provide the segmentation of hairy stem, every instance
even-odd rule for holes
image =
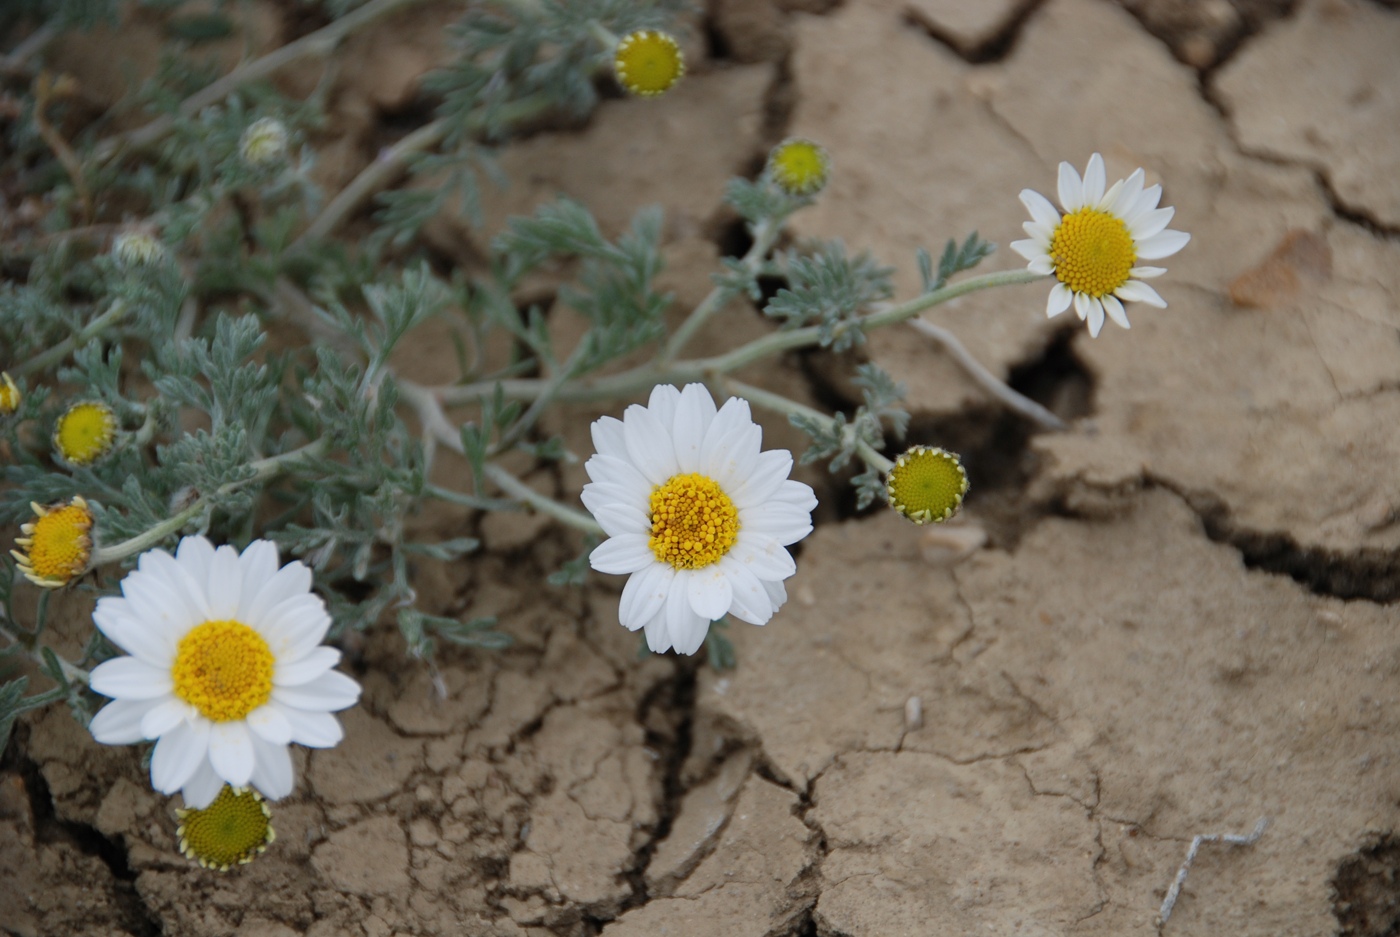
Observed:
[[[64,359],[73,351],[104,332],[108,327],[120,321],[128,311],[127,303],[123,300],[116,300],[106,311],[94,319],[75,333],[13,368],[8,372],[13,376],[21,376],[53,366]]]
[[[692,312],[673,335],[658,358],[657,364],[662,365],[674,359],[710,317],[723,309],[734,297],[734,291],[723,286],[716,286]],[[754,275],[781,233],[782,227],[780,219],[766,219],[753,230],[753,243],[741,262],[750,275]]]
[[[973,357],[951,331],[919,318],[910,319],[910,325],[923,334],[938,342],[976,383],[1008,407],[1046,429],[1063,430],[1066,425],[1059,417],[1041,405],[1011,388]]]
[[[778,394],[735,380],[727,379],[722,382],[724,388],[762,408],[788,416],[801,415],[835,428],[837,422],[826,414]],[[853,439],[856,454],[870,467],[886,475],[894,467],[894,463],[863,440]],[[845,431],[850,432],[852,428],[848,425]]]

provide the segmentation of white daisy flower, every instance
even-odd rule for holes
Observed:
[[[254,541],[240,554],[230,546],[213,547],[205,537],[184,537],[174,557],[162,550],[147,551],[121,583],[122,595],[100,598],[92,618],[107,639],[131,655],[102,662],[91,672],[91,689],[114,699],[93,717],[89,728],[98,742],[116,745],[157,739],[150,765],[152,786],[167,795],[181,790],[187,807],[207,808],[226,783],[236,788],[251,785],[271,801],[283,797],[294,789],[289,742],[323,749],[339,743],[343,730],[332,713],[355,704],[361,689],[353,679],[332,669],[340,660],[340,651],[320,645],[331,623],[321,598],[311,593],[311,570],[296,560],[280,568],[276,545],[264,540]]]
[[[1174,214],[1174,208],[1157,208],[1161,193],[1160,184],[1145,188],[1142,168],[1105,190],[1106,179],[1103,159],[1097,152],[1091,156],[1083,180],[1068,162],[1059,163],[1058,196],[1065,213],[1062,217],[1049,200],[1031,189],[1022,190],[1019,197],[1034,219],[1022,225],[1031,238],[1012,242],[1009,247],[1028,260],[1030,272],[1055,276],[1059,282],[1052,288],[1047,305],[1047,317],[1054,317],[1073,305],[1081,320],[1087,320],[1091,336],[1097,337],[1106,315],[1125,329],[1130,327],[1121,301],[1141,301],[1164,309],[1167,303],[1143,280],[1165,274],[1165,268],[1137,265],[1139,260],[1155,260],[1174,255],[1190,241],[1190,234],[1165,228]]]
[[[711,621],[728,615],[762,626],[787,599],[783,581],[795,572],[795,562],[785,548],[812,532],[810,513],[818,501],[809,485],[787,479],[794,461],[787,450],[760,451],[762,431],[752,420],[747,401],[731,397],[719,410],[703,384],[689,384],[681,391],[670,385],[655,386],[647,406],[628,406],[622,421],[604,416],[591,426],[596,453],[584,466],[592,481],[583,488],[582,501],[610,537],[590,553],[591,566],[602,573],[630,575],[621,597],[618,618],[630,631],[644,628],[650,650],[692,654],[702,646]]]

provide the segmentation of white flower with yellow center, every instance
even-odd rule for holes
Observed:
[[[294,779],[288,743],[323,749],[339,743],[343,730],[333,713],[355,704],[361,691],[356,681],[332,669],[340,660],[340,651],[320,645],[331,623],[322,600],[311,592],[311,571],[297,560],[279,568],[278,549],[269,541],[254,541],[240,554],[228,545],[216,549],[204,537],[185,537],[173,557],[163,550],[148,550],[121,583],[123,595],[100,598],[93,615],[95,624],[110,641],[131,655],[102,662],[91,672],[91,689],[114,700],[95,715],[89,728],[98,742],[116,745],[157,739],[150,765],[152,787],[166,794],[182,791],[187,807],[205,809],[225,786],[252,786],[272,801],[292,792]]]
[[[1130,328],[1122,301],[1141,301],[1164,309],[1167,303],[1143,280],[1165,274],[1165,268],[1138,265],[1138,261],[1166,258],[1180,251],[1190,239],[1189,233],[1166,229],[1175,209],[1157,207],[1162,192],[1160,184],[1145,188],[1142,168],[1106,189],[1106,173],[1101,155],[1092,154],[1083,179],[1067,161],[1059,165],[1058,196],[1065,213],[1062,217],[1049,200],[1031,189],[1022,190],[1020,198],[1034,220],[1022,224],[1030,239],[1014,241],[1009,246],[1028,261],[1028,270],[1058,279],[1049,296],[1046,316],[1054,317],[1073,305],[1081,320],[1087,320],[1091,336],[1097,337],[1106,315],[1125,329]]]
[[[704,385],[692,384],[679,391],[669,384],[654,387],[647,406],[628,406],[623,421],[604,416],[591,426],[596,452],[584,466],[592,481],[583,487],[582,500],[609,537],[590,554],[591,567],[603,573],[630,575],[620,600],[619,619],[630,631],[644,628],[649,648],[658,653],[674,647],[678,653],[693,654],[704,642],[710,622],[727,614],[760,626],[787,600],[783,581],[795,572],[795,562],[785,548],[812,531],[810,514],[817,502],[811,487],[789,479],[793,457],[785,450],[760,451],[762,431],[752,420],[747,401],[731,397],[719,410]]]

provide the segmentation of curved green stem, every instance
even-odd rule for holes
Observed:
[[[320,456],[329,445],[323,437],[297,449],[250,463],[255,473],[250,478],[222,485],[213,495],[202,495],[184,509],[140,534],[119,543],[97,549],[92,556],[92,566],[116,561],[151,548],[182,529],[188,522],[204,511],[213,500],[277,476],[302,459]]]
[[[21,376],[50,367],[61,361],[77,348],[103,333],[108,327],[117,323],[126,315],[129,308],[125,300],[116,300],[107,310],[78,331],[51,347],[9,370],[10,376]]]
[[[735,296],[734,291],[724,286],[716,286],[691,313],[669,340],[655,364],[662,366],[674,359],[688,342],[710,317],[724,308]],[[751,275],[756,275],[758,268],[782,232],[781,219],[766,219],[753,230],[753,243],[740,262]]]
[[[568,507],[536,491],[503,468],[493,463],[487,463],[484,467],[484,474],[504,492],[540,512],[584,532],[606,537],[606,533],[592,517],[580,511]]]

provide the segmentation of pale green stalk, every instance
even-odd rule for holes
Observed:
[[[727,379],[722,382],[725,389],[759,407],[788,416],[799,415],[825,424],[834,429],[837,425],[835,419],[819,411],[778,394],[735,380]],[[863,440],[852,437],[856,453],[868,466],[883,474],[888,474],[895,464]],[[849,424],[843,428],[848,437],[853,433],[854,427]]]
[[[21,376],[53,366],[64,359],[73,351],[104,332],[108,327],[117,323],[127,314],[128,306],[125,300],[116,300],[107,310],[72,335],[15,367],[9,369],[10,376]]]
[[[687,343],[711,316],[722,310],[735,295],[733,291],[723,286],[716,286],[691,313],[670,339],[657,360],[656,365],[663,365],[675,358]],[[782,225],[776,218],[762,221],[754,230],[753,243],[741,262],[747,272],[751,275],[755,275],[781,232]]]

